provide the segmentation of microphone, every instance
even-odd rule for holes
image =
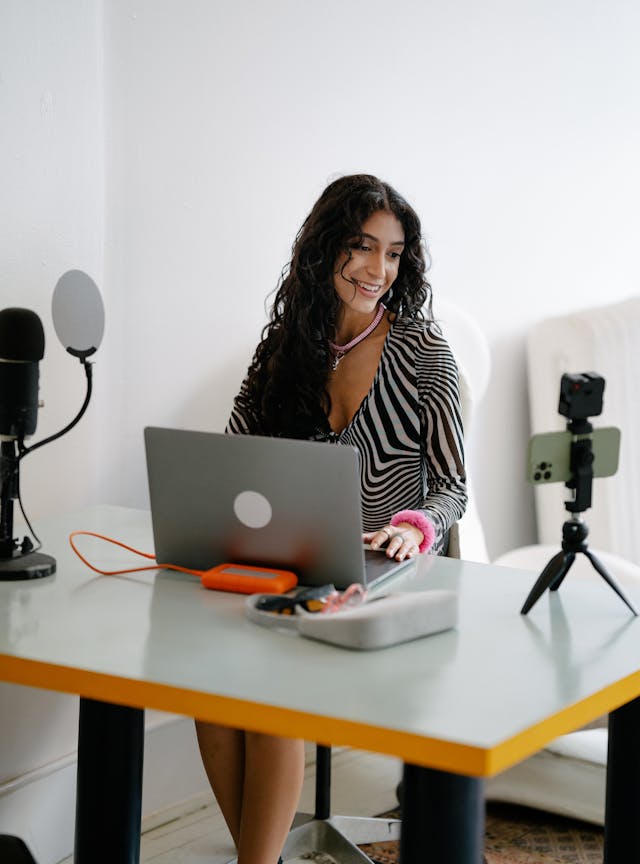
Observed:
[[[98,287],[88,275],[77,269],[62,274],[55,287],[52,300],[52,314],[55,330],[67,352],[79,359],[84,369],[87,387],[84,401],[75,418],[61,430],[27,447],[23,440],[35,432],[37,421],[39,381],[39,362],[44,356],[44,331],[39,316],[29,309],[9,308],[0,311],[0,581],[34,579],[52,575],[56,570],[55,559],[39,551],[40,543],[25,514],[20,497],[19,469],[21,460],[30,453],[67,433],[78,423],[88,407],[92,391],[92,364],[87,360],[100,346],[104,328],[104,309]],[[13,500],[19,501],[23,516],[38,546],[27,536],[21,541],[13,536]]]
[[[40,319],[36,313],[30,310],[16,307],[0,310],[0,439],[7,440],[22,439],[33,434],[36,428],[38,406],[39,362],[44,356],[44,330]]]

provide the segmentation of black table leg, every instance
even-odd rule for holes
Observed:
[[[640,810],[640,697],[609,713],[604,848],[604,864],[626,864],[633,861],[640,861],[640,830],[637,824]]]
[[[74,864],[135,864],[139,863],[144,732],[144,710],[81,698],[80,707]]]
[[[427,861],[431,864],[481,864],[483,851],[485,816],[484,787],[482,780],[413,765],[405,764],[403,782],[402,828],[400,848],[400,864],[423,864]]]

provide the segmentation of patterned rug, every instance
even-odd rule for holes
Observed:
[[[603,857],[603,828],[596,826],[522,807],[491,802],[487,806],[484,860],[488,864],[601,864]],[[397,864],[399,857],[398,842],[377,843],[360,846],[367,855],[379,864]],[[384,815],[398,817],[398,812]]]

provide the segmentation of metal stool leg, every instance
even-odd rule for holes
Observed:
[[[342,864],[371,864],[370,860],[357,846],[361,844],[399,839],[400,833],[400,821],[395,819],[345,816],[331,815],[331,747],[317,744],[316,749],[316,765],[315,812],[313,816],[298,813],[282,853],[283,859],[305,856],[311,853],[326,853]]]

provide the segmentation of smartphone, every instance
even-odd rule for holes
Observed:
[[[534,435],[529,441],[527,478],[530,483],[537,484],[557,482],[567,482],[573,475],[570,467],[571,441],[586,438],[592,438],[592,451],[594,455],[593,470],[593,477],[605,477],[614,475],[618,467],[621,432],[617,427],[605,427],[596,429],[591,433],[576,436],[568,430]]]

